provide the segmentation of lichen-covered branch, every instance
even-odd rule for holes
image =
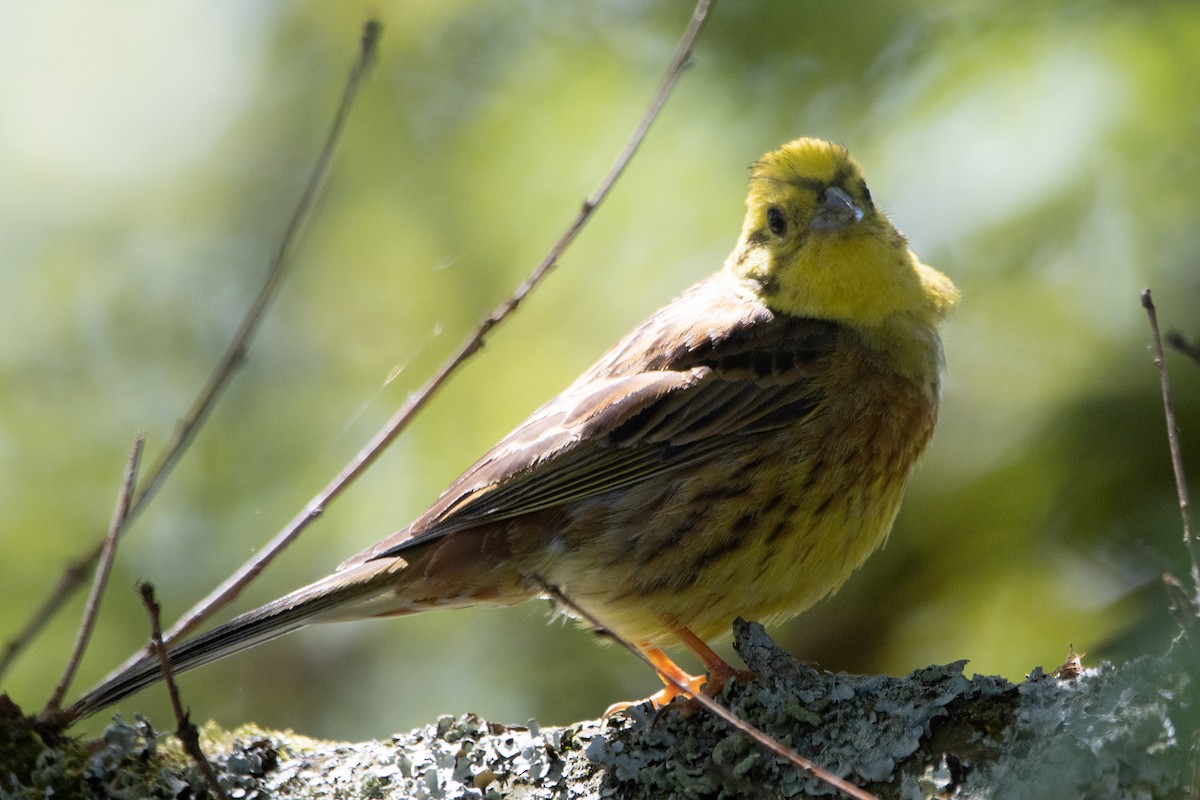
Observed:
[[[1065,797],[1140,798],[1188,796],[1197,719],[1194,660],[1182,645],[1164,657],[1145,657],[1119,667],[1104,665],[1063,680],[1036,669],[1018,686],[993,676],[966,676],[963,662],[925,668],[902,678],[821,673],[799,664],[777,648],[758,625],[738,623],[736,647],[758,679],[727,687],[723,699],[736,713],[818,763],[883,798],[1032,798]],[[589,721],[562,728],[510,727],[471,716],[449,717],[385,741],[352,744],[320,741],[249,727],[230,733],[208,729],[206,745],[229,795],[244,798],[755,798],[829,796],[830,788],[763,751],[703,712],[649,714],[639,707],[606,721]],[[201,796],[206,789],[197,769],[171,745],[163,744],[145,722],[116,722],[96,746],[68,740],[49,747],[10,710],[0,709],[0,798],[120,796],[126,798]]]

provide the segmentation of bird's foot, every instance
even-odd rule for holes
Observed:
[[[753,672],[736,669],[707,649],[705,661],[708,671],[705,676],[693,676],[682,670],[661,649],[645,647],[643,651],[654,667],[665,685],[663,689],[648,697],[641,700],[615,703],[607,708],[602,717],[607,718],[628,708],[647,703],[656,711],[673,708],[686,715],[693,713],[697,705],[696,696],[702,690],[708,697],[716,697],[730,680],[749,680],[756,676]]]

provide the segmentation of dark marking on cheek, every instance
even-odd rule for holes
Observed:
[[[763,294],[770,296],[778,293],[779,289],[778,281],[776,277],[768,274],[769,275],[757,275],[752,278],[758,283]]]
[[[873,210],[874,207],[870,191],[865,181],[860,178],[858,182],[858,193],[862,203],[865,207],[864,210]]]

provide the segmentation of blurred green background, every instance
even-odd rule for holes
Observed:
[[[242,371],[173,478],[124,541],[95,639],[72,697],[143,642],[147,626],[133,584],[153,580],[171,620],[268,539],[340,468],[460,339],[532,269],[606,169],[644,108],[692,8],[689,1],[416,0],[403,3],[51,3],[8,7],[0,38],[0,639],[16,633],[70,559],[91,547],[107,523],[131,435],[146,431],[149,459],[167,440],[251,299],[314,160],[367,16],[381,15],[383,47],[298,258]],[[1092,661],[1162,650],[1172,634],[1158,575],[1185,570],[1157,384],[1138,290],[1152,286],[1165,326],[1200,336],[1200,3],[1048,2],[1018,13],[1010,3],[863,2],[851,4],[741,1],[718,6],[684,80],[625,178],[550,279],[376,465],[236,606],[240,611],[323,575],[345,557],[409,522],[463,468],[648,313],[721,264],[739,231],[747,164],[799,134],[833,138],[852,148],[880,202],[922,257],[955,279],[965,299],[945,333],[949,370],[942,422],[889,542],[837,597],[775,632],[792,653],[832,670],[899,672],[966,657],[974,670],[1018,679],[1034,666],[1060,664],[1071,642]],[[249,720],[327,737],[376,738],[447,713],[478,712],[499,721],[567,723],[657,688],[654,676],[633,657],[527,606],[313,628],[185,677],[182,688],[196,716],[230,725]],[[39,709],[57,679],[75,628],[79,597],[1,682],[26,710]],[[1170,356],[1191,476],[1200,476],[1200,367]],[[161,689],[121,704],[172,725]]]

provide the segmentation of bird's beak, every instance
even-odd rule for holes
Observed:
[[[845,191],[837,187],[829,187],[824,191],[810,227],[821,230],[842,230],[850,227],[861,221],[863,217],[863,212]]]

